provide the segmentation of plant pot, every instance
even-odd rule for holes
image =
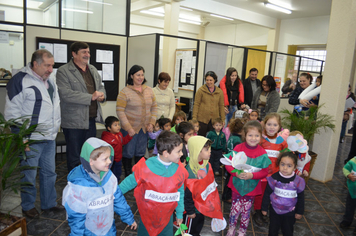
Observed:
[[[308,151],[308,153],[311,157],[310,164],[309,175],[306,177],[304,177],[305,181],[306,185],[307,184],[310,176],[311,176],[312,170],[314,166],[318,154],[314,153],[316,152]]]
[[[10,218],[9,219],[9,225],[1,231],[0,232],[0,236],[10,235],[12,233],[19,229],[21,229],[21,234],[19,235],[26,236],[27,236],[27,231],[26,220],[24,217],[20,218],[15,216],[8,216],[7,214],[1,213],[0,214],[0,219]],[[18,235],[17,233],[16,235]]]

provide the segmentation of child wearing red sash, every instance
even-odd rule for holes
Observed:
[[[249,224],[250,212],[255,196],[263,194],[262,193],[260,180],[266,177],[268,173],[268,167],[271,163],[264,149],[259,145],[262,134],[262,126],[258,121],[254,120],[245,123],[244,128],[245,142],[236,146],[233,151],[240,152],[244,152],[248,156],[245,164],[251,166],[250,170],[247,170],[239,174],[239,172],[232,172],[235,168],[226,164],[225,168],[231,175],[228,185],[232,191],[232,201],[229,224],[229,229],[226,235],[229,236],[234,236],[236,231],[237,222],[240,215],[241,215],[240,227],[238,231],[239,236],[245,235]],[[232,156],[230,156],[230,160],[232,160]]]
[[[176,210],[177,221],[178,225],[183,222],[184,200],[184,183],[188,176],[187,171],[180,162],[180,158],[182,155],[182,140],[179,135],[169,131],[162,131],[156,140],[158,155],[147,160],[143,158],[133,167],[133,173],[124,179],[119,186],[123,194],[135,188],[134,193],[141,218],[138,228],[138,235],[143,236],[147,235],[154,236],[160,236],[173,235],[173,211]]]
[[[282,137],[277,135],[281,129],[281,116],[277,113],[270,113],[264,117],[264,122],[263,137],[260,144],[266,151],[269,159],[271,160],[272,164],[268,166],[268,173],[267,177],[269,177],[275,173],[279,171],[279,167],[277,163],[277,160],[281,150],[288,148],[288,144]],[[262,226],[268,224],[268,218],[262,215],[261,209],[263,194],[255,196],[254,207],[255,213],[252,218],[253,218],[255,224],[261,227]],[[261,180],[262,194],[265,191],[267,184],[266,178]]]
[[[212,141],[202,136],[193,136],[188,141],[188,148],[190,151],[190,160],[186,168],[189,174],[188,180],[186,182],[184,202],[186,214],[183,215],[184,221],[188,228],[186,232],[194,236],[199,236],[204,224],[204,215],[213,218],[223,219],[219,195],[212,168],[209,162],[211,151],[211,147]]]

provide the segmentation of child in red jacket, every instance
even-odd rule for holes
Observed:
[[[113,172],[117,179],[117,180],[119,184],[121,174],[122,172],[122,155],[123,145],[125,145],[131,141],[132,137],[130,135],[126,135],[124,138],[120,130],[121,128],[119,119],[113,116],[110,116],[105,119],[105,126],[108,131],[104,131],[102,134],[101,139],[105,141],[111,145],[113,147],[114,151],[114,161],[112,165],[111,170]]]

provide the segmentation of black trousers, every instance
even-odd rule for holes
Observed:
[[[231,176],[225,169],[226,176],[225,174],[226,177],[224,185],[223,193],[222,194],[222,200],[224,201],[233,199],[232,198],[232,192],[231,187],[230,189],[227,185]],[[225,168],[224,166],[223,168]]]
[[[350,193],[348,192],[346,200],[346,206],[345,213],[343,217],[343,221],[349,222],[351,224],[353,220],[356,207],[356,199],[352,199]]]
[[[286,214],[282,214],[280,215],[275,212],[271,204],[270,207],[270,212],[269,216],[270,220],[269,231],[269,236],[278,236],[278,233],[281,228],[283,236],[291,236],[293,235],[295,220],[296,222],[295,215],[295,211],[290,212]]]
[[[188,228],[188,230],[184,233],[188,233],[194,236],[200,236],[200,233],[204,225],[204,221],[205,219],[204,215],[200,213],[196,213],[196,217],[193,219],[189,218],[186,213],[183,216],[183,222]]]
[[[211,120],[207,123],[209,124],[204,123],[199,121],[199,128],[198,135],[200,135],[206,137],[207,133],[212,130],[213,130],[213,129],[212,125]]]
[[[211,149],[211,155],[209,161],[210,162],[213,169],[214,173],[216,172],[220,172],[220,158],[222,158],[222,149],[217,150],[212,148]]]

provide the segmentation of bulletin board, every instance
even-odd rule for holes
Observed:
[[[196,69],[196,54],[197,54],[195,49],[178,49],[176,50],[175,61],[174,84],[173,88],[174,92],[178,92],[178,89],[182,89],[190,91],[194,91],[195,82],[196,78],[195,79]]]
[[[97,69],[102,78],[102,81],[105,87],[107,97],[106,101],[116,101],[118,94],[119,89],[118,85],[119,77],[120,51],[120,46],[118,45],[91,43],[87,42],[89,46],[91,56],[89,62],[92,65]],[[54,69],[54,73],[56,73],[57,69],[71,60],[72,56],[70,49],[71,44],[76,41],[56,39],[48,38],[36,37],[36,49],[43,48],[49,50],[53,54],[55,61]]]

